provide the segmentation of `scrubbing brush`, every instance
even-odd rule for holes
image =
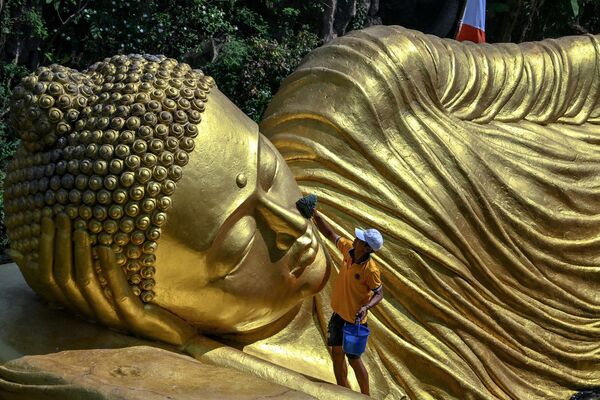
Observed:
[[[312,218],[315,209],[317,204],[317,196],[314,194],[310,194],[300,199],[296,202],[296,206],[301,215],[308,219]]]

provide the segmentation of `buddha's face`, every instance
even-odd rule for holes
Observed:
[[[300,215],[295,206],[301,194],[291,172],[273,145],[258,132],[257,126],[216,89],[210,95],[193,152],[173,196],[173,207],[170,211],[157,249],[156,295],[155,302],[206,332],[246,332],[269,325],[293,309],[302,299],[315,293],[324,285],[328,275],[328,265],[314,225]]]

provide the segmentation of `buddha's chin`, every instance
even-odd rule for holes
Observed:
[[[317,253],[311,263],[304,268],[302,274],[296,277],[290,272],[287,282],[287,298],[272,302],[270,307],[262,307],[255,303],[255,299],[248,298],[244,303],[238,299],[232,302],[234,311],[230,309],[233,314],[225,315],[214,310],[206,315],[202,322],[195,324],[201,332],[216,334],[222,337],[234,338],[238,336],[245,337],[266,337],[284,328],[296,315],[304,300],[308,300],[322,289],[328,280],[330,268],[324,249],[319,245]],[[213,320],[217,315],[221,316],[218,320]]]
[[[320,291],[326,283],[329,276],[329,265],[327,256],[319,241],[312,248],[311,254],[305,257],[301,254],[289,254],[287,258],[281,259],[279,264],[266,266],[255,264],[256,257],[269,260],[259,244],[250,252],[254,257],[244,257],[230,273],[205,285],[197,285],[198,280],[164,280],[155,299],[156,304],[179,316],[195,327],[202,333],[221,336],[225,334],[242,334],[259,331],[268,332],[274,330],[281,329],[280,325],[293,318],[302,302]],[[305,264],[298,270],[297,268],[301,259]]]
[[[229,337],[244,336],[249,334],[266,337],[273,333],[282,329],[293,319],[302,303],[301,298],[299,301],[290,303],[288,307],[282,307],[275,309],[265,310],[263,309],[261,315],[255,315],[249,318],[247,314],[252,314],[257,310],[248,309],[245,316],[239,315],[237,320],[233,321],[205,321],[199,324],[195,324],[199,331],[203,333],[217,335],[221,337]]]
[[[289,306],[280,308],[277,312],[273,312],[270,319],[264,318],[260,321],[249,321],[238,325],[232,333],[219,335],[225,339],[241,343],[250,343],[273,335],[283,329],[292,321],[299,311],[303,301],[307,301],[312,296],[318,293],[326,285],[330,272],[330,264],[323,247],[319,244],[317,253],[312,262],[303,269],[302,274],[296,277],[291,272],[290,275],[296,283],[294,293],[290,298]]]

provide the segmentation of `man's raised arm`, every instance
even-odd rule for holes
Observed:
[[[316,210],[314,210],[313,219],[317,227],[321,233],[335,244],[340,236],[336,233],[333,229],[322,217],[320,213]]]

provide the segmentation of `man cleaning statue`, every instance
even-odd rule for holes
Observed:
[[[360,355],[348,354],[343,351],[343,327],[356,322],[367,325],[367,311],[377,305],[383,298],[383,287],[381,282],[379,268],[371,257],[372,253],[381,249],[383,245],[383,239],[381,233],[375,229],[362,230],[356,227],[354,241],[340,237],[315,209],[313,217],[320,232],[328,239],[335,244],[337,248],[343,255],[343,264],[340,268],[339,273],[334,284],[331,299],[331,305],[333,312],[328,324],[328,335],[327,344],[331,349],[334,372],[337,384],[348,388],[346,356],[354,372],[360,386],[361,393],[370,395],[368,373],[360,358]]]

